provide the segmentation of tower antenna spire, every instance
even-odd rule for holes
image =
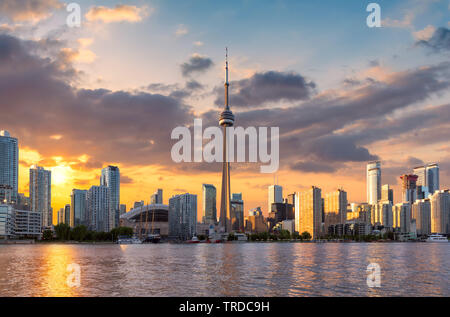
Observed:
[[[226,72],[225,90],[225,108],[228,109],[229,109],[229,80],[228,69],[228,49],[226,46],[226,68],[225,66]]]

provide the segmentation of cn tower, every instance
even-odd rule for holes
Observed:
[[[219,225],[222,231],[227,233],[231,231],[231,224],[230,217],[231,213],[230,174],[230,163],[228,160],[228,146],[227,127],[233,126],[234,122],[234,116],[229,106],[229,92],[228,69],[228,51],[226,48],[226,64],[225,71],[226,69],[225,92],[225,103],[224,110],[220,113],[219,125],[223,127],[223,160],[222,183],[221,199],[220,216],[220,220]]]

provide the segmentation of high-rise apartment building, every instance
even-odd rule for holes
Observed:
[[[393,189],[387,184],[386,184],[382,186],[381,195],[381,201],[388,201],[392,204],[394,203],[393,198]]]
[[[240,193],[234,193],[232,194],[231,203],[231,227],[232,231],[237,232],[243,232],[244,230],[244,202],[242,198],[242,194]]]
[[[378,204],[372,205],[371,210],[371,222],[373,226],[383,226],[386,228],[393,228],[393,208],[392,203],[391,205],[389,201],[380,201]]]
[[[29,174],[29,187],[30,199],[31,211],[36,212],[42,212],[42,227],[49,227],[53,225],[53,217],[51,205],[51,171],[46,170],[42,167],[38,166],[31,166]]]
[[[101,177],[100,181],[100,185],[109,188],[110,192],[109,196],[110,202],[110,209],[111,211],[109,215],[109,228],[113,229],[114,228],[119,226],[120,192],[120,172],[118,167],[114,166],[109,166],[102,169]]]
[[[11,201],[16,202],[17,198],[18,190],[18,156],[19,158],[18,139],[11,137],[8,131],[2,130],[0,132],[0,185],[7,186],[11,189]]]
[[[417,198],[417,182],[418,176],[416,175],[405,175],[399,176],[402,181],[402,202],[408,202],[412,205],[415,201]]]
[[[393,218],[393,222],[392,227],[396,229],[401,233],[407,233],[411,232],[411,207],[410,203],[398,203],[393,206],[392,210]]]
[[[295,199],[295,230],[301,234],[305,231],[311,233],[312,239],[316,239],[320,236],[321,232],[320,232],[322,220],[322,204],[321,189],[314,186],[312,186],[311,189],[301,192],[297,192]]]
[[[150,204],[163,204],[163,190],[161,189],[157,189],[154,194],[151,195]]]
[[[217,222],[216,191],[216,187],[210,184],[203,184],[202,187],[203,209],[203,223],[210,224],[214,224]]]
[[[73,227],[83,225],[87,227],[89,226],[89,222],[87,204],[87,190],[73,189],[71,195],[71,207],[70,226]]]
[[[110,189],[105,186],[92,186],[87,193],[87,207],[89,218],[89,229],[99,232],[108,232],[113,228],[110,228],[110,210],[111,206],[110,201]]]
[[[417,235],[427,235],[431,234],[431,204],[429,199],[423,199],[421,200],[417,200],[412,206],[412,219],[416,219],[416,227]]]
[[[431,233],[450,234],[450,193],[448,189],[444,190],[437,190],[434,194],[430,196],[431,208]]]
[[[272,185],[268,187],[268,212],[271,212],[271,207],[273,203],[283,203],[282,187],[278,185]]]
[[[65,223],[71,227],[73,227],[73,223],[71,219],[71,209],[69,204],[66,204],[64,208],[64,213]]]
[[[347,194],[344,190],[338,189],[339,190],[329,193],[327,193],[324,198],[324,214],[325,232],[327,232],[329,226],[334,225],[341,224],[345,224],[346,220],[347,208],[348,201],[347,200]]]
[[[425,192],[424,198],[428,198],[428,194],[432,194],[439,189],[439,167],[437,163],[431,163],[433,164],[428,164],[421,166],[413,168],[414,174],[418,176],[417,182],[417,186],[421,186],[421,190]]]
[[[187,240],[192,238],[196,234],[197,216],[197,195],[187,194],[173,196],[173,197],[169,199],[169,237],[174,239]]]
[[[367,196],[367,202],[372,205],[377,204],[381,197],[381,165],[380,161],[374,161],[367,164],[366,176]]]

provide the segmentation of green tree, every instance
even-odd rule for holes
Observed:
[[[236,240],[236,236],[232,233],[231,232],[228,236],[227,241],[232,241]]]
[[[82,242],[86,237],[88,231],[86,226],[82,225],[72,228],[70,233],[71,239]]]
[[[51,230],[44,230],[43,233],[42,239],[48,241],[53,239],[53,231]]]
[[[62,223],[55,226],[56,239],[63,241],[70,239],[70,226],[64,223]]]
[[[279,236],[281,240],[289,240],[291,239],[291,235],[289,231],[287,230],[281,230]]]
[[[292,234],[292,238],[296,240],[300,239],[300,236],[298,232],[296,231]]]
[[[312,237],[310,233],[306,231],[301,234],[301,239],[303,240],[307,240],[307,241],[311,240]]]

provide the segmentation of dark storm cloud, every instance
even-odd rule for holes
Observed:
[[[209,69],[214,65],[213,61],[209,58],[205,56],[197,55],[199,54],[195,54],[190,57],[189,61],[185,62],[181,66],[182,75],[186,77],[190,75],[195,72],[204,72]]]
[[[439,27],[441,28],[436,29],[432,36],[429,40],[421,40],[415,43],[418,45],[421,45],[426,47],[429,48],[435,52],[446,51],[450,51],[450,31],[449,29],[444,27]]]
[[[233,107],[259,107],[269,102],[288,101],[296,101],[309,99],[313,92],[316,86],[314,82],[307,81],[302,75],[290,72],[286,72],[268,71],[269,72],[257,73],[247,79],[231,82],[232,92],[230,101]],[[223,88],[218,86],[215,90],[217,97],[215,103],[217,105],[223,105]]]
[[[0,126],[19,138],[21,146],[27,146],[33,149],[38,149],[43,156],[62,155],[66,157],[77,157],[85,153],[99,162],[122,162],[130,164],[166,164],[171,161],[170,156],[171,143],[170,134],[174,127],[191,123],[193,119],[191,108],[185,105],[178,99],[164,95],[141,92],[132,93],[123,91],[76,89],[69,84],[70,78],[66,70],[71,68],[70,64],[62,64],[61,60],[46,58],[29,54],[26,43],[16,38],[6,35],[0,35],[0,108],[2,112],[0,119]],[[51,135],[61,135],[62,146],[56,147]]]

